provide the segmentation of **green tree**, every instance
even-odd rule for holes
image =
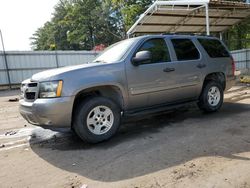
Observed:
[[[54,50],[58,49],[62,50],[71,49],[71,47],[68,43],[67,38],[68,25],[65,22],[66,15],[67,15],[71,7],[71,5],[70,1],[64,0],[60,0],[60,1],[55,7],[55,11],[53,15],[53,17],[51,21],[47,22],[35,32],[31,38],[32,41],[31,44],[34,50]]]
[[[248,19],[236,25],[231,28],[227,31],[225,32],[224,36],[224,40],[229,48],[230,50],[234,50],[246,48],[250,48],[250,19]]]
[[[109,45],[121,39],[122,37],[116,24],[116,19],[112,15],[112,11],[110,8],[109,2],[104,2],[89,0],[81,1],[83,0],[75,1],[74,5],[71,10],[67,16],[67,20],[70,27],[68,31],[68,41],[72,44],[79,44],[86,49],[92,49],[97,44],[102,43],[106,45]]]
[[[54,50],[52,49],[65,50],[69,49],[72,50],[79,50],[83,49],[88,50],[93,49],[94,46],[101,43],[107,46],[117,41],[121,40],[124,36],[123,32],[121,32],[123,28],[119,24],[119,20],[118,11],[112,8],[112,1],[88,0],[61,0],[57,5],[51,21],[46,23],[43,27],[39,28],[32,36],[32,45],[35,50]]]
[[[123,23],[123,26],[125,31],[129,29],[139,17],[155,0],[111,0],[113,4],[114,8],[115,7],[120,11]]]
[[[39,28],[38,29],[33,35],[31,38],[32,41],[31,44],[35,50],[53,50],[55,49],[55,45],[54,32],[54,24],[50,22],[46,22],[43,27]]]

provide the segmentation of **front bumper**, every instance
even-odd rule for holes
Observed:
[[[73,105],[73,97],[59,97],[61,98],[39,99],[34,100],[36,101],[30,102],[24,100],[24,99],[20,100],[19,110],[21,115],[30,123],[36,125],[43,127],[50,128],[70,127],[71,126],[71,122]]]

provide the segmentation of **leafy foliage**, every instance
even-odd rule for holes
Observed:
[[[128,30],[144,11],[155,1],[153,0],[112,0],[113,6],[117,8],[120,11],[124,22],[124,26],[126,30]]]
[[[36,31],[31,38],[32,42],[31,44],[35,50],[79,50],[84,49],[88,50],[93,49],[95,45],[101,43],[107,46],[115,42],[120,40],[125,37],[125,31],[118,21],[120,17],[117,10],[112,8],[111,1],[89,0],[61,0],[55,8],[55,12],[51,21],[47,23]]]
[[[243,22],[239,24],[234,26],[224,34],[224,39],[230,50],[234,50],[246,48],[250,48],[250,19],[248,19]]]

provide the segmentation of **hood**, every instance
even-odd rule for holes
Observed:
[[[56,77],[62,74],[77,70],[84,69],[90,67],[92,67],[102,65],[102,63],[87,63],[89,64],[84,64],[72,66],[70,66],[59,68],[43,71],[33,75],[31,79],[33,81],[47,81],[54,77]]]

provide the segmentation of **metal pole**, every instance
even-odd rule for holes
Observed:
[[[55,56],[56,64],[56,68],[59,68],[58,56],[57,49],[57,44],[55,34],[54,36],[55,50]]]
[[[0,33],[1,41],[2,45],[3,53],[5,64],[7,75],[8,81],[9,89],[11,89],[11,84],[9,71],[9,67],[8,66],[6,54],[5,50],[3,37],[1,29],[0,28]]]
[[[94,50],[95,44],[95,38],[94,33],[92,36],[93,48]]]
[[[246,54],[245,59],[246,57],[246,67],[249,74],[250,68],[250,60],[247,58],[249,58],[248,55],[249,49],[245,49]]]
[[[209,6],[208,8],[208,4],[209,3],[205,4],[206,16],[206,31],[207,35],[210,35],[209,20],[209,10],[208,12]]]
[[[57,68],[59,68],[59,67],[58,54],[56,49],[55,51],[56,63]]]
[[[223,36],[221,31],[220,34],[220,40],[223,40]]]

